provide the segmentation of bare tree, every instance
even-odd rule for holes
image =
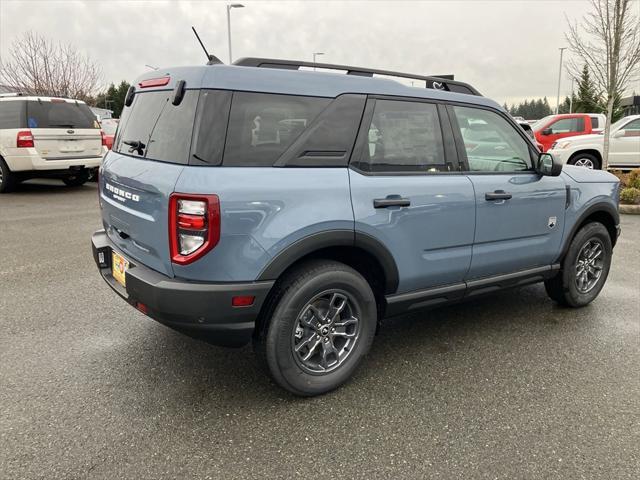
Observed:
[[[0,83],[5,85],[16,91],[36,95],[70,97],[68,98],[86,99],[96,92],[101,76],[101,68],[87,56],[81,53],[69,44],[56,43],[34,32],[27,32],[15,40],[9,50],[8,56],[9,60],[0,64]]]
[[[596,82],[605,95],[607,107],[607,120],[604,133],[603,169],[608,168],[609,139],[611,122],[616,95],[625,91],[629,82],[637,79],[640,66],[640,20],[631,10],[633,4],[638,5],[631,0],[591,0],[593,11],[583,18],[581,24],[569,22],[569,30],[566,35],[571,50],[580,61],[569,65],[575,76],[578,66],[587,65]]]

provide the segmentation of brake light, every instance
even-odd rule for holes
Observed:
[[[100,130],[101,136],[102,147],[103,146],[107,146],[107,141],[105,132],[102,130]]]
[[[17,148],[34,148],[34,141],[32,133],[30,130],[26,130],[18,132],[17,136],[16,143]]]
[[[170,80],[170,76],[167,76],[163,77],[155,78],[144,80],[138,83],[139,88],[147,88],[151,87],[164,86],[168,84]]]
[[[199,258],[216,246],[220,238],[220,212],[219,199],[217,195],[196,195],[175,193],[170,196],[169,203],[169,233],[170,251],[172,262],[182,265],[191,263]]]

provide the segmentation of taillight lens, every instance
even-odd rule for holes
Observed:
[[[177,264],[183,265],[191,263],[199,258],[212,249],[218,243],[220,236],[220,212],[219,199],[217,195],[195,195],[175,193],[170,196],[169,205],[169,222],[170,250],[172,261]]]
[[[107,141],[105,132],[102,130],[100,130],[101,136],[102,146],[107,146]]]
[[[34,142],[32,132],[29,130],[20,131],[17,135],[16,144],[17,148],[34,148]]]

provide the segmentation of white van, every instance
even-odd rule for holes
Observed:
[[[69,186],[80,186],[88,180],[91,170],[98,168],[106,151],[105,140],[95,116],[84,102],[70,99],[32,96],[17,94],[2,94],[0,98],[0,194],[9,191],[19,182],[31,178],[43,177],[60,179]]]

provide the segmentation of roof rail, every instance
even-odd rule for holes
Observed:
[[[426,82],[426,88],[480,96],[482,95],[473,87],[469,84],[453,80],[453,75],[440,75],[426,76],[399,72],[342,65],[301,61],[249,57],[237,60],[232,64],[239,66],[284,69],[297,70],[301,67],[312,67],[322,69],[341,70],[345,70],[348,75],[371,77],[375,74],[418,80],[422,80]]]
[[[26,94],[22,92],[12,92],[8,93],[0,93],[0,97],[12,97],[21,96],[25,96]]]

